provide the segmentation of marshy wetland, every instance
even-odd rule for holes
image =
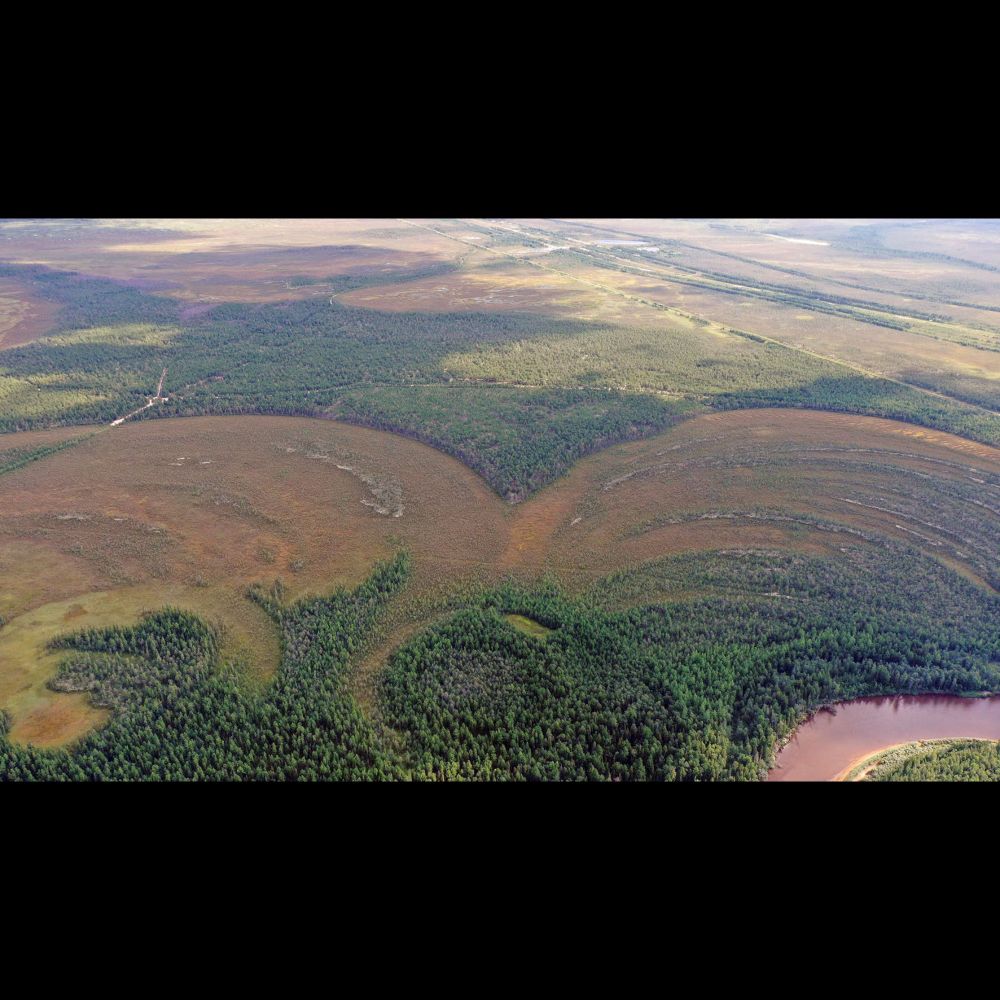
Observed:
[[[80,443],[10,472],[0,482],[5,628],[0,634],[0,681],[14,739],[48,746],[70,742],[107,717],[84,698],[48,689],[60,658],[46,644],[65,630],[136,622],[141,612],[166,604],[194,611],[221,626],[223,651],[265,684],[278,667],[280,650],[273,624],[246,595],[247,586],[281,580],[286,601],[362,582],[375,563],[405,549],[412,557],[413,575],[398,612],[406,636],[469,588],[552,579],[577,595],[611,574],[632,572],[665,558],[703,553],[794,553],[821,559],[843,559],[849,550],[870,550],[869,559],[889,558],[899,543],[917,549],[990,592],[1000,522],[985,505],[1000,479],[1000,455],[987,446],[893,422],[837,414],[756,410],[695,418],[652,439],[610,448],[583,461],[567,475],[522,504],[507,504],[459,461],[404,437],[324,420],[267,416],[211,417],[139,422],[80,435]],[[688,599],[720,590],[662,579],[616,601],[617,610],[645,601]],[[903,475],[917,479],[924,501],[919,510],[884,496]],[[779,605],[802,600],[778,586],[756,591],[754,598]],[[528,617],[513,615],[515,626],[538,638],[550,631]],[[48,444],[51,431],[21,437]],[[397,645],[391,628],[385,640],[386,652]],[[746,590],[745,581],[734,578],[731,589]]]
[[[921,244],[916,230],[819,224],[742,226],[644,220],[464,220],[269,222],[0,225],[0,591],[0,776],[221,778],[412,778],[498,780],[782,780],[847,774],[876,750],[953,737],[995,738],[995,699],[958,696],[1000,690],[1000,295],[987,239],[965,256],[953,252],[963,230],[940,225]],[[990,775],[989,748],[930,744],[877,765],[878,775]],[[228,751],[216,746],[218,718],[227,718]],[[939,234],[951,252],[928,250]]]

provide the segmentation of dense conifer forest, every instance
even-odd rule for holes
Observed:
[[[352,697],[348,680],[388,605],[404,586],[410,567],[405,553],[378,567],[357,590],[286,603],[280,584],[251,592],[280,628],[283,654],[278,676],[262,691],[249,685],[236,666],[221,661],[214,632],[190,613],[167,609],[150,615],[137,626],[70,633],[55,643],[68,654],[51,686],[60,691],[84,691],[115,712],[111,722],[68,750],[46,751],[0,742],[0,778],[24,780],[318,780],[758,780],[771,762],[776,741],[819,705],[858,696],[903,692],[961,693],[1000,689],[1000,602],[938,564],[902,549],[881,553],[858,548],[846,562],[761,551],[676,557],[612,576],[576,598],[551,583],[528,588],[514,583],[469,595],[444,621],[422,631],[389,658],[374,714],[365,714]],[[516,614],[544,627],[527,634],[507,617]],[[678,601],[666,596],[679,588],[705,595]],[[648,601],[622,611],[639,589]]]

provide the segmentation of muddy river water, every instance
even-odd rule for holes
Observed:
[[[768,781],[827,781],[840,779],[866,756],[899,744],[927,739],[968,738],[1000,739],[1000,696],[985,698],[967,698],[939,695],[864,698],[842,703],[832,710],[822,710],[801,726],[778,755],[776,765],[768,774]]]

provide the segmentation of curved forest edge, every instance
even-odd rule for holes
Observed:
[[[534,313],[384,313],[321,299],[262,305],[222,303],[194,317],[182,318],[184,303],[143,292],[128,284],[30,265],[0,265],[0,274],[28,283],[33,293],[60,305],[58,328],[45,338],[0,352],[0,432],[188,415],[256,413],[329,417],[413,437],[455,457],[480,474],[498,495],[516,503],[563,474],[581,457],[616,443],[646,437],[698,413],[753,407],[796,407],[886,417],[956,434],[983,443],[1000,446],[1000,414],[884,379],[858,375],[776,344],[745,337],[715,337],[696,325],[649,329],[552,318]],[[590,353],[593,344],[609,344],[604,356]]]
[[[150,614],[137,625],[68,633],[53,643],[67,654],[50,686],[59,691],[89,692],[94,704],[112,709],[111,721],[66,750],[44,750],[0,741],[0,778],[19,780],[680,780],[759,780],[773,761],[776,743],[819,706],[856,697],[906,693],[967,693],[1000,690],[999,600],[925,557],[897,545],[890,553],[854,548],[841,560],[758,550],[673,557],[640,567],[643,602],[622,610],[636,589],[633,570],[616,573],[574,597],[550,580],[527,586],[513,581],[453,598],[454,610],[395,649],[378,678],[375,710],[366,714],[352,693],[352,673],[380,634],[388,611],[407,585],[412,560],[405,552],[377,566],[362,586],[285,604],[281,587],[252,587],[249,595],[270,615],[281,634],[282,660],[274,680],[262,690],[220,657],[217,636],[197,615],[168,608]],[[776,589],[796,600],[774,600]]]
[[[451,594],[425,620],[407,622],[401,607],[412,560],[405,554],[378,566],[360,588],[287,602],[279,585],[250,591],[282,637],[278,675],[262,689],[225,657],[215,628],[190,611],[164,607],[135,625],[65,635],[53,646],[66,654],[50,687],[87,695],[111,720],[66,750],[44,750],[0,740],[0,779],[642,780],[757,780],[765,774],[778,743],[813,710],[849,698],[883,694],[964,693],[1000,690],[999,599],[903,544],[886,543],[879,552],[852,546],[838,559],[751,548],[661,559],[608,575],[585,591],[570,593],[555,581],[514,582]],[[698,329],[658,329],[665,340],[649,346],[650,329],[561,320],[530,313],[382,313],[323,300],[256,306],[224,303],[186,319],[179,303],[115,282],[30,266],[0,266],[61,307],[58,331],[41,340],[0,352],[0,432],[177,416],[253,413],[325,417],[410,436],[451,455],[480,475],[498,495],[516,504],[550,483],[591,452],[655,433],[698,414],[754,407],[798,407],[887,417],[1000,446],[998,414],[880,378],[849,374],[749,334],[709,344]],[[959,758],[907,761],[906,774],[977,774],[990,765],[973,750]],[[36,447],[12,447],[0,454],[0,475],[87,439],[83,436]],[[340,290],[364,287],[368,278],[300,281]],[[593,357],[592,346],[613,343],[611,357]]]

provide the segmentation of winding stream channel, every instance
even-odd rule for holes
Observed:
[[[961,738],[1000,739],[1000,696],[975,698],[941,695],[920,695],[864,698],[841,703],[834,708],[821,710],[798,728],[789,742],[778,754],[775,767],[768,774],[768,781],[822,781],[841,780],[857,764],[873,753],[918,740]]]

